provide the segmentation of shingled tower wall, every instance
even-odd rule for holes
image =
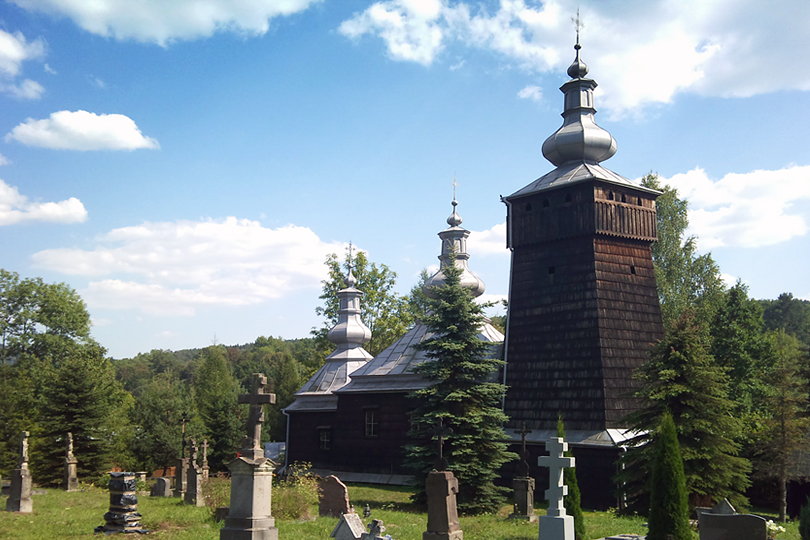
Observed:
[[[663,333],[650,246],[656,239],[655,199],[659,193],[636,185],[598,164],[614,154],[617,146],[611,135],[594,123],[593,90],[597,83],[585,77],[587,68],[580,58],[577,44],[577,58],[568,70],[571,79],[560,88],[565,95],[564,125],[543,144],[543,153],[557,168],[507,198],[508,246],[512,251],[505,382],[509,386],[504,406],[512,428],[525,424],[532,429],[553,429],[560,414],[569,430],[596,431],[622,427],[622,418],[639,405],[631,393],[638,387],[631,373],[646,360],[651,346]]]

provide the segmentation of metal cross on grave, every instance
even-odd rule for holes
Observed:
[[[438,417],[438,424],[432,433],[437,437],[438,447],[437,459],[435,463],[435,467],[437,471],[447,471],[449,464],[443,453],[443,448],[445,437],[453,432],[452,428],[443,425],[443,417]]]
[[[527,460],[526,436],[533,431],[529,429],[524,421],[521,427],[521,431],[517,432],[521,435],[521,453],[522,463],[521,461],[522,475],[524,477],[528,477],[530,470],[529,464]]]
[[[563,472],[566,467],[570,468],[575,466],[575,458],[571,457],[565,457],[564,454],[569,447],[562,437],[555,437],[550,439],[546,443],[546,448],[550,455],[548,456],[540,456],[538,459],[538,466],[549,468],[549,488],[545,492],[546,499],[548,500],[547,516],[561,517],[566,515],[563,498],[568,492],[568,488],[564,482]]]
[[[276,403],[276,395],[269,392],[271,388],[267,388],[267,377],[259,373],[253,373],[253,392],[248,394],[238,396],[238,403],[249,404],[250,406],[246,427],[246,436],[243,443],[243,447],[240,452],[242,456],[251,459],[256,460],[264,458],[264,451],[261,445],[261,440],[262,424],[264,420],[263,405]]]

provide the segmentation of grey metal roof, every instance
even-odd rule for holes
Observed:
[[[417,349],[415,346],[433,335],[424,324],[417,324],[398,340],[379,354],[372,360],[350,374],[351,382],[339,389],[336,393],[365,392],[386,392],[411,391],[425,387],[430,383],[427,379],[413,372],[414,368],[428,359],[424,351]],[[479,330],[478,338],[491,343],[497,347],[493,354],[501,355],[501,349],[504,338],[503,334],[486,321]]]
[[[611,429],[604,430],[566,430],[566,442],[580,446],[596,446],[600,447],[611,446],[619,446],[623,444],[636,433],[623,429]],[[556,429],[545,429],[543,430],[532,430],[526,437],[526,441],[533,444],[544,443],[553,437],[557,436]],[[508,438],[511,442],[521,442],[520,430],[516,429],[506,429],[505,431]]]
[[[594,179],[653,193],[657,192],[639,185],[624,177],[594,162],[578,161],[580,162],[566,162],[528,185],[508,196],[507,199],[519,197],[546,190],[567,186],[578,182],[589,181]]]

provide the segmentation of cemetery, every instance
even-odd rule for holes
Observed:
[[[618,151],[614,137],[595,123],[594,89],[577,35],[574,57],[564,86],[563,125],[546,139],[541,151],[555,168],[504,198],[512,263],[507,317],[489,319],[475,299],[485,294],[485,284],[473,270],[455,192],[441,240],[438,270],[425,276],[410,298],[391,299],[408,309],[385,343],[375,342],[384,325],[363,322],[375,291],[363,291],[386,272],[349,247],[344,265],[336,255],[327,260],[331,276],[324,284],[326,327],[311,341],[261,338],[245,348],[213,345],[188,357],[161,350],[113,363],[89,343],[67,337],[64,349],[87,347],[82,354],[61,356],[39,380],[37,355],[24,351],[7,364],[6,392],[20,399],[17,410],[25,410],[27,391],[45,403],[37,415],[17,414],[3,429],[15,438],[0,447],[6,512],[0,513],[0,538],[77,538],[125,534],[196,540],[631,540],[810,540],[807,457],[808,345],[779,327],[766,332],[763,306],[748,298],[743,285],[715,290],[714,307],[703,311],[665,297],[659,243],[680,200],[651,174],[641,186],[600,165]],[[76,294],[59,288],[81,313],[82,303]],[[747,335],[733,332],[746,324],[756,328]],[[3,274],[6,283],[20,283],[19,276]]]

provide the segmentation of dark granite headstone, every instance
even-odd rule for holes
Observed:
[[[460,528],[457,511],[456,496],[458,492],[458,481],[451,471],[433,471],[428,474],[426,482],[426,490],[428,510],[428,518],[427,531],[423,533],[423,540],[463,540],[463,532]]]
[[[767,540],[767,531],[766,520],[759,516],[747,514],[716,514],[704,512],[699,515],[699,540]]]
[[[336,476],[330,475],[323,479],[319,483],[319,515],[336,517],[353,512],[349,499],[347,486]]]
[[[518,519],[533,522],[537,521],[537,516],[534,511],[533,505],[534,501],[535,480],[531,477],[518,477],[513,479],[514,511],[509,517],[512,519]]]
[[[152,487],[150,492],[150,496],[157,497],[172,497],[171,479],[164,477],[157,477],[155,483]]]

